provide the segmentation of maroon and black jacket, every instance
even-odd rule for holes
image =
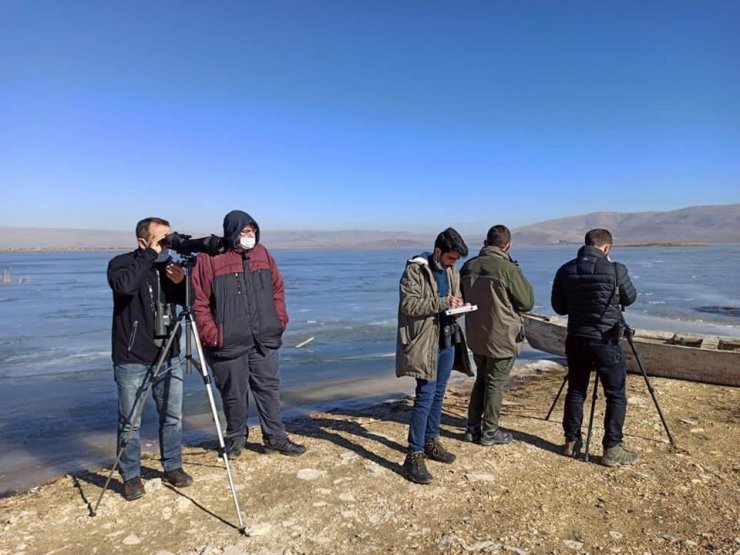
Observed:
[[[243,227],[249,223],[259,229],[254,221],[245,212],[235,211],[228,214],[224,222],[224,236],[231,249],[225,253],[214,256],[199,253],[193,275],[194,302],[193,310],[201,341],[209,357],[225,360],[237,358],[245,353],[252,347],[276,349],[281,346],[283,332],[289,321],[285,304],[283,279],[275,261],[266,248],[258,243],[247,252],[234,246]]]

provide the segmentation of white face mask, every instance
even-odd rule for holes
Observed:
[[[240,246],[244,249],[248,250],[253,249],[256,243],[256,238],[254,237],[246,237],[246,236],[240,238]]]

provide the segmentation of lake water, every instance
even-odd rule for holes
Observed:
[[[111,295],[104,272],[112,253],[0,253],[0,272],[9,271],[11,282],[0,286],[0,492],[26,489],[47,479],[84,468],[96,468],[112,462],[115,449],[116,397],[110,358]],[[413,380],[394,378],[395,322],[398,298],[398,283],[406,258],[416,253],[406,250],[278,250],[272,251],[284,275],[290,323],[281,352],[282,396],[288,416],[328,405],[356,405],[412,391]],[[740,245],[716,245],[697,248],[616,248],[612,257],[626,264],[639,293],[638,302],[626,312],[628,321],[636,327],[740,336],[740,317],[707,311],[702,307],[740,307]],[[550,314],[549,297],[553,275],[560,265],[576,254],[576,246],[515,249],[513,253],[535,288],[536,312]],[[185,378],[185,442],[193,443],[216,438],[202,379],[195,373]],[[145,448],[156,448],[155,415],[151,401],[147,403],[142,434]],[[545,354],[525,350],[523,358],[548,358]],[[310,337],[316,338],[303,348],[294,347]]]

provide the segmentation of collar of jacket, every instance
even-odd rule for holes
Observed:
[[[407,260],[407,265],[416,264],[422,267],[431,281],[436,290],[436,281],[434,277],[434,267],[430,261],[432,259],[433,253],[429,252],[424,252]],[[451,280],[452,268],[441,269],[446,273],[449,279]]]
[[[579,249],[577,253],[578,257],[588,257],[599,258],[603,259],[608,260],[607,255],[603,253],[604,252],[594,246],[589,245],[585,245]]]
[[[505,260],[512,261],[511,256],[500,247],[488,245],[482,248],[479,254],[481,256],[493,256],[505,259]]]
[[[407,260],[407,264],[416,264],[429,266],[429,260],[433,254],[429,252],[424,252],[417,255]]]

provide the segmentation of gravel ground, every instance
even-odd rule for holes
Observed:
[[[634,467],[606,468],[600,463],[603,410],[603,397],[598,400],[591,462],[567,459],[560,455],[562,400],[550,421],[543,420],[565,371],[552,361],[540,361],[517,367],[504,401],[502,425],[513,432],[515,441],[505,446],[483,447],[462,442],[468,394],[473,380],[457,380],[447,395],[443,418],[443,442],[459,458],[451,465],[428,463],[435,480],[427,487],[407,482],[399,473],[404,454],[411,399],[383,403],[360,411],[329,411],[289,422],[292,437],[307,444],[308,453],[298,458],[264,454],[258,442],[233,462],[233,475],[246,526],[246,536],[237,531],[238,522],[223,466],[212,445],[185,448],[185,467],[196,479],[191,487],[178,491],[163,483],[157,459],[144,460],[145,497],[126,503],[117,480],[104,499],[97,517],[89,517],[89,504],[97,500],[106,476],[105,470],[61,478],[27,493],[0,500],[0,554],[23,553],[181,553],[205,555],[251,553],[532,553],[719,553],[740,554],[740,526],[738,522],[740,389],[663,379],[652,380],[679,449],[671,449],[642,377],[628,378],[628,412],[625,430],[626,445],[640,452],[640,462]],[[259,441],[259,430],[253,430],[249,437]]]

